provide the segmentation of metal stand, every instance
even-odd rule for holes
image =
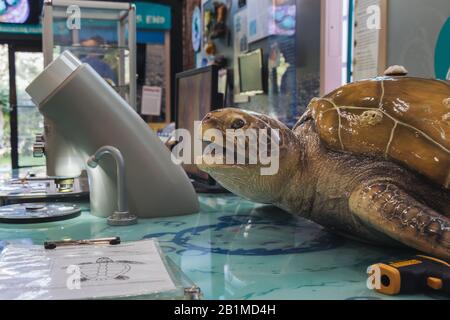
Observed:
[[[125,173],[126,169],[125,165],[125,161],[122,154],[119,149],[111,146],[104,146],[98,150],[95,154],[88,159],[87,163],[90,167],[94,169],[98,166],[100,159],[104,156],[108,154],[112,156],[115,160],[117,169],[116,168],[117,176],[117,195],[118,201],[117,208],[118,211],[114,212],[108,219],[108,224],[112,226],[125,226],[137,224],[137,217],[129,213],[126,193],[125,180]]]
[[[138,223],[138,221],[137,217],[133,215],[128,212],[115,212],[114,214],[110,216],[107,220],[109,225],[112,226],[125,226],[134,225]]]

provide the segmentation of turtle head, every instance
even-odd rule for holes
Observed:
[[[200,130],[202,140],[207,145],[201,161],[197,161],[199,168],[209,174],[224,187],[233,193],[254,201],[264,203],[272,203],[276,202],[291,174],[289,172],[293,167],[287,164],[290,160],[290,155],[298,148],[291,148],[295,144],[296,138],[292,131],[279,121],[258,113],[232,108],[228,108],[215,111],[207,114],[201,123]],[[207,150],[216,149],[212,153]]]

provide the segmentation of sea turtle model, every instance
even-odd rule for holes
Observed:
[[[443,81],[407,77],[401,72],[373,79],[357,82],[344,86],[320,99],[314,99],[297,125],[291,130],[282,123],[265,115],[232,108],[219,110],[208,114],[202,121],[202,131],[217,129],[225,135],[228,129],[279,129],[280,165],[278,173],[274,175],[261,175],[261,165],[215,164],[202,163],[198,166],[213,177],[231,192],[257,202],[271,204],[316,222],[342,235],[368,242],[386,245],[405,245],[434,256],[450,260],[450,198],[449,183],[450,159],[450,85]]]

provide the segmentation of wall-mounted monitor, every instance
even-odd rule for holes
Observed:
[[[194,137],[194,121],[200,121],[205,117],[207,113],[223,106],[223,95],[218,93],[218,87],[219,69],[216,65],[184,72],[176,75],[176,94],[175,98],[176,112],[176,125],[177,129],[186,129],[190,132],[192,137]],[[194,165],[184,165],[183,167],[191,178],[195,180],[200,180],[212,182],[207,174],[201,171]],[[191,163],[195,162],[193,157]],[[192,140],[192,146],[195,144]]]
[[[263,53],[262,48],[254,51],[247,53],[238,57],[239,72],[240,82],[240,88],[241,94],[246,95],[264,94],[264,83],[263,60]]]
[[[39,24],[42,10],[43,0],[0,0],[0,23],[17,24]]]

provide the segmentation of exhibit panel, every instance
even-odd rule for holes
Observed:
[[[194,17],[195,9],[188,3],[186,19],[194,24],[186,23],[185,33],[193,39],[196,18],[202,26],[204,31],[199,38],[200,44],[195,51],[190,43],[184,49],[185,59],[196,61],[187,68],[201,67],[219,60],[221,67],[228,70],[229,88],[225,105],[230,106],[234,105],[256,111],[262,111],[279,118],[293,126],[306,107],[312,97],[319,95],[320,51],[320,4],[316,1],[298,1],[290,0],[275,4],[272,0],[259,2],[244,3],[235,0],[219,2],[225,10],[226,32],[221,35],[214,35],[215,17],[217,9],[213,6],[214,1],[201,1],[197,7],[201,13],[200,19]],[[241,72],[248,73],[246,68],[253,68],[248,65],[240,65],[238,61],[252,53],[262,54],[262,60],[254,79],[258,87],[247,90],[246,86],[254,87],[255,83],[244,83],[244,88],[242,85]],[[308,32],[301,32],[298,30],[311,30]],[[300,85],[300,81],[305,81],[304,85]]]
[[[450,66],[450,53],[448,45],[449,33],[449,10],[447,1],[437,0],[428,1],[386,0],[356,0],[351,2],[351,14],[353,21],[351,32],[352,45],[349,53],[352,63],[352,71],[349,77],[354,80],[359,80],[380,75],[387,67],[395,65],[401,65],[405,67],[411,76],[448,80],[448,73]]]

